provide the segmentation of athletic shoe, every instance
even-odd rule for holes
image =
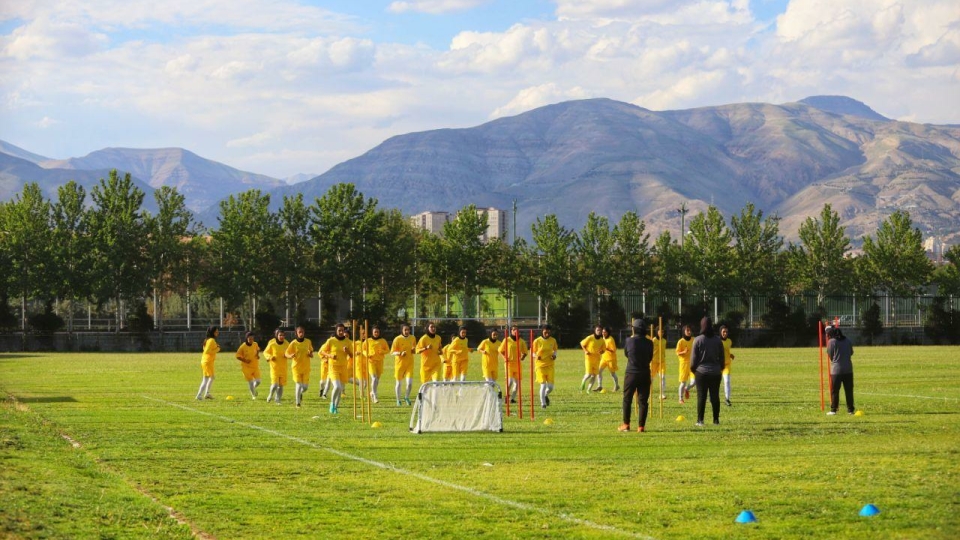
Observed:
[[[297,409],[301,408],[301,403],[296,403],[296,408],[299,408]]]
[[[333,412],[333,414],[337,415],[339,412],[339,411],[338,407],[334,407]]]
[[[665,400],[666,399],[666,395],[665,394],[661,394],[660,397],[661,400]]]
[[[540,404],[542,409],[546,409],[547,406],[545,402]]]
[[[732,406],[732,404],[730,400],[728,399],[725,400],[727,406]]]
[[[856,413],[853,411],[848,411],[848,415],[853,415]]]
[[[196,401],[201,401],[204,399],[201,397],[196,397],[196,399],[195,397]]]
[[[330,414],[334,414],[336,409],[332,403],[329,407],[329,412]]]
[[[212,400],[216,398],[210,394],[206,394],[208,395],[205,395],[204,399],[207,399]]]
[[[600,392],[604,389],[602,388],[604,387],[600,386],[593,390],[593,392]]]
[[[282,405],[280,400],[278,398],[275,402],[277,406],[281,406]]]
[[[257,400],[257,396],[255,395],[253,395],[252,398],[252,400]]]
[[[629,424],[621,424],[618,429],[619,432],[628,432],[630,431],[630,427]]]
[[[400,407],[402,405],[401,400],[397,400],[396,403],[397,406]]]
[[[373,403],[378,404],[379,402],[379,400],[376,394],[371,394],[371,397],[373,401]]]
[[[713,423],[715,425],[720,425],[720,424],[719,420],[714,420]]]
[[[406,399],[405,397],[405,401],[408,406],[411,406],[412,404],[412,403],[408,396]]]
[[[685,404],[685,400],[684,399],[680,399],[679,402],[680,406],[681,405]]]
[[[645,426],[639,426],[637,429],[637,433],[644,433],[645,431]]]
[[[510,402],[511,404],[515,404],[517,403],[516,399],[512,398],[511,397]]]
[[[586,383],[585,381],[581,383],[580,388],[580,392],[583,393],[586,387]]]
[[[545,396],[545,402],[546,406],[550,406],[550,400],[549,396]]]
[[[704,423],[701,421],[702,422],[697,422],[695,425],[698,427],[704,427]]]
[[[831,411],[827,413],[827,416],[832,416],[837,414],[836,411]]]
[[[689,399],[690,398],[690,394],[689,389],[686,389],[685,392],[685,396],[684,394],[685,399]]]
[[[615,392],[620,392],[620,388],[619,386],[615,386],[614,391]]]

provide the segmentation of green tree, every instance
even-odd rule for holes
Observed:
[[[578,279],[576,281],[580,293],[588,297],[588,306],[591,311],[600,295],[608,293],[613,282],[612,257],[614,246],[614,238],[610,228],[608,219],[591,212],[583,228],[578,235],[574,237],[574,249]]]
[[[25,327],[26,323],[25,308],[27,299],[38,295],[49,300],[50,294],[45,284],[50,262],[50,203],[44,197],[37,183],[27,183],[21,193],[5,205],[3,226],[4,246],[7,256],[10,281],[10,291],[21,298],[22,315],[21,326]]]
[[[283,285],[283,292],[287,309],[292,309],[297,323],[303,323],[306,316],[306,307],[305,300],[312,291],[312,287],[315,283],[312,278],[316,276],[314,246],[310,238],[310,210],[304,203],[303,195],[299,193],[294,196],[284,196],[282,205],[278,213],[279,223],[283,234],[279,238],[270,240],[267,245],[280,244],[290,249],[283,249],[278,252],[277,270]]]
[[[377,283],[376,265],[369,265],[364,246],[367,240],[374,237],[381,227],[383,215],[377,208],[377,200],[366,198],[351,184],[342,183],[332,186],[311,208],[311,238],[315,246],[315,267],[320,278],[321,290],[343,294],[353,301],[360,298],[367,283]]]
[[[690,222],[690,241],[686,248],[691,263],[693,267],[690,273],[692,279],[698,281],[706,297],[719,295],[731,289],[735,263],[734,257],[731,256],[731,244],[734,237],[727,227],[723,217],[716,207],[710,205],[707,212],[699,214]]]
[[[52,259],[58,263],[51,266],[48,283],[52,292],[58,297],[68,302],[66,324],[68,332],[73,332],[74,302],[79,299],[87,299],[91,293],[92,269],[91,244],[89,225],[89,212],[85,206],[86,198],[85,188],[73,181],[58,187],[58,201],[51,206],[52,228],[52,240],[50,244]]]
[[[483,263],[487,258],[487,245],[480,239],[488,225],[487,215],[478,213],[475,205],[468,205],[459,211],[454,219],[444,224],[442,242],[446,256],[455,272],[457,287],[464,313],[468,313],[469,300],[478,297],[487,280],[483,272]]]
[[[838,215],[829,204],[825,204],[819,218],[808,217],[799,227],[799,236],[801,243],[799,247],[801,257],[800,266],[797,270],[801,281],[808,290],[815,290],[817,294],[817,305],[822,306],[826,296],[843,290],[848,278],[850,263],[847,254],[850,244]]]
[[[652,249],[651,260],[652,265],[653,285],[654,289],[665,294],[682,294],[684,282],[683,274],[684,270],[684,253],[678,242],[672,239],[669,231],[663,231],[656,240]]]
[[[157,302],[156,311],[153,318],[159,330],[163,331],[165,300],[167,292],[184,292],[184,265],[188,262],[187,251],[190,247],[189,242],[197,233],[192,214],[186,206],[185,197],[174,188],[169,186],[162,186],[153,193],[158,207],[156,216],[148,216],[146,220],[149,233],[147,254],[150,258],[151,282]]]
[[[575,267],[573,262],[577,238],[576,233],[560,225],[556,215],[548,214],[542,218],[538,218],[531,228],[534,248],[537,258],[536,266],[538,278],[535,290],[543,303],[545,315],[548,322],[551,307],[561,299],[569,299],[576,286],[573,274]]]
[[[642,291],[653,283],[650,275],[651,265],[651,249],[645,223],[635,212],[630,211],[625,213],[618,224],[613,228],[613,248],[610,261],[611,273],[611,289],[618,291]]]
[[[945,263],[937,268],[932,275],[932,280],[937,284],[939,296],[960,296],[960,246],[953,246],[944,253]]]
[[[526,288],[537,294],[543,291],[539,284],[539,276],[536,262],[538,257],[528,246],[523,238],[518,238],[513,246],[501,239],[494,239],[488,246],[488,255],[484,263],[485,267],[484,273],[489,281],[508,302],[512,303],[519,288]]]
[[[103,301],[110,299],[116,302],[117,332],[123,321],[123,300],[131,301],[143,297],[149,286],[150,262],[145,249],[145,241],[149,230],[141,208],[145,194],[134,185],[129,172],[121,178],[116,170],[111,170],[108,179],[101,179],[91,192],[94,207],[90,214],[90,227],[93,246],[92,252],[93,258],[92,270],[95,277],[93,291],[98,300]]]
[[[927,286],[934,267],[927,257],[922,244],[922,233],[918,228],[914,228],[909,213],[897,210],[881,223],[876,233],[876,241],[869,235],[864,237],[863,248],[867,269],[877,288],[895,296],[917,295]]]
[[[778,271],[780,265],[778,259],[783,246],[783,239],[779,233],[779,218],[775,216],[764,219],[763,211],[756,208],[752,203],[748,203],[739,214],[731,217],[731,231],[734,242],[734,258],[733,281],[739,290],[740,296],[745,299],[757,294],[771,294],[779,292],[782,288],[782,272]]]
[[[402,313],[402,318],[406,320],[406,304],[414,289],[414,268],[418,235],[416,230],[407,218],[398,210],[383,211],[380,227],[368,248],[370,261],[376,273],[375,301],[379,306],[383,318],[387,319],[389,315]],[[381,319],[375,316],[371,319]]]
[[[215,263],[211,269],[215,274],[214,279],[208,282],[208,287],[231,308],[239,307],[246,328],[251,329],[255,326],[256,300],[265,294],[278,292],[278,270],[275,266],[260,264],[260,255],[263,249],[282,236],[278,215],[269,211],[270,196],[255,189],[243,192],[236,196],[232,195],[220,202],[219,228],[212,233],[211,249]],[[297,246],[291,246],[291,250],[297,251]]]

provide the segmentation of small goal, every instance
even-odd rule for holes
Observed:
[[[465,381],[463,382],[430,382],[422,385],[418,393],[411,418],[410,429],[413,433],[434,432],[490,431],[495,432],[503,432],[502,409],[502,393],[498,384],[487,381]]]

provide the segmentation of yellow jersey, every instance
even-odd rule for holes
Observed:
[[[410,357],[414,354],[417,343],[416,338],[412,335],[404,337],[402,334],[394,338],[390,351],[392,353],[405,353],[401,356],[398,356],[398,359]]]
[[[417,344],[416,350],[420,353],[422,362],[426,365],[431,365],[440,362],[442,350],[441,342],[441,337],[435,334],[431,339],[430,334],[423,334]]]
[[[533,341],[532,352],[536,362],[536,367],[546,367],[554,365],[555,361],[554,355],[558,352],[558,345],[555,338],[551,337],[547,338],[540,336]]]
[[[214,338],[207,338],[204,343],[201,360],[202,363],[210,363],[215,361],[216,355],[221,349]]]
[[[387,344],[386,340],[382,338],[368,338],[364,343],[364,354],[369,360],[382,362],[385,356],[390,351],[390,347]]]
[[[451,357],[454,362],[464,361],[468,360],[471,349],[468,346],[468,342],[466,338],[461,338],[458,336],[453,338],[448,346]]]
[[[299,364],[309,366],[310,357],[313,351],[312,341],[305,337],[302,342],[295,339],[289,342],[286,352],[287,355],[291,355],[292,362],[292,366],[295,370]]]
[[[515,340],[512,336],[503,340],[499,350],[500,354],[506,358],[508,364],[515,364],[519,358],[521,362],[528,352],[528,348],[526,343],[523,339]],[[518,353],[518,347],[519,349],[519,356]]]
[[[264,358],[271,362],[276,361],[285,360],[284,354],[289,344],[289,342],[285,340],[281,343],[274,338],[269,341],[264,351]]]
[[[601,359],[601,356],[605,349],[606,343],[602,337],[597,338],[595,334],[591,334],[583,339],[580,343],[581,347],[586,349],[585,354],[587,360],[593,363],[599,363]]]
[[[259,345],[254,341],[252,345],[245,342],[237,349],[236,358],[242,361],[246,360],[243,365],[251,365],[258,364],[260,350]]]

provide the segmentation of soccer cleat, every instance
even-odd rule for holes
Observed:
[[[373,403],[378,404],[379,402],[378,396],[376,394],[372,394],[371,396]]]
[[[704,427],[704,423],[701,421],[700,421],[695,424],[698,427]]]
[[[665,394],[661,394],[660,397],[661,400],[665,400],[666,399],[666,395]]]
[[[198,401],[202,401],[203,399],[203,398],[198,396],[198,397],[195,398],[197,402]]]
[[[621,424],[618,429],[619,432],[628,432],[630,431],[630,427],[629,424]]]
[[[278,399],[276,400],[275,401],[275,402],[277,406],[281,406],[282,404],[280,400]]]
[[[725,399],[727,400],[725,401],[727,406],[732,406],[732,404],[730,400],[729,399]]]
[[[832,416],[837,414],[836,411],[829,411],[827,414],[827,416]]]
[[[603,388],[604,387],[600,386],[595,389],[591,390],[594,392],[602,392]]]
[[[853,411],[848,411],[849,416],[850,415],[854,415],[856,413]]]
[[[332,403],[331,404],[329,407],[329,413],[331,414],[335,414],[336,408]]]
[[[396,402],[396,404],[399,408],[402,404],[401,399],[400,401],[399,398]]]
[[[412,404],[412,403],[409,397],[407,397],[406,396],[405,401],[408,406],[411,406]]]
[[[511,398],[510,401],[511,404],[516,404],[517,402],[515,398]]]
[[[620,388],[618,385],[616,387],[615,385],[614,392],[620,392]]]
[[[720,424],[719,420],[714,420],[713,423],[715,425],[720,425]]]
[[[580,392],[583,393],[586,387],[586,381],[583,381],[580,386]]]
[[[216,398],[210,394],[206,394],[208,395],[205,395],[204,399],[207,399],[212,400]]]
[[[679,402],[680,405],[686,404],[685,403],[684,399],[680,399]]]
[[[685,399],[689,399],[690,398],[690,394],[689,389],[686,389],[685,392],[684,397]]]
[[[545,396],[544,398],[545,400],[545,404],[546,406],[550,406],[550,400],[549,396]]]
[[[299,408],[297,409],[301,408],[301,403],[296,403],[296,408]]]
[[[637,429],[637,433],[641,433],[645,432],[645,426],[639,426]]]
[[[257,400],[257,396],[255,395],[253,395],[252,398],[252,400]]]
[[[540,404],[542,409],[546,409],[547,406],[545,402]]]

